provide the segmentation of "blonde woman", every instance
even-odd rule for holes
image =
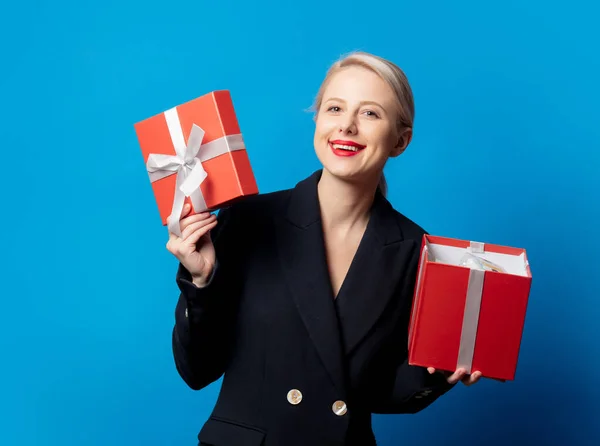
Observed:
[[[407,365],[407,330],[423,229],[391,206],[385,196],[384,166],[389,158],[402,154],[411,141],[414,110],[412,91],[403,72],[390,61],[365,53],[353,53],[332,65],[316,97],[314,148],[323,167],[290,189],[246,199],[214,215],[206,213],[189,216],[190,208],[183,209],[181,238],[171,234],[167,247],[180,261],[177,280],[181,293],[176,308],[172,347],[177,370],[189,387],[198,390],[224,376],[217,404],[198,436],[200,444],[220,446],[363,446],[376,445],[371,423],[372,413],[413,413],[423,410],[460,380],[470,386],[480,378],[478,371],[468,376],[463,369],[450,374]]]

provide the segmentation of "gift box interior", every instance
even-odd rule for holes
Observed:
[[[483,244],[473,243],[466,247],[452,246],[443,244],[427,242],[427,255],[429,261],[451,265],[460,266],[466,254],[472,254],[477,257],[490,262],[503,268],[504,271],[496,271],[513,275],[529,277],[530,275],[525,251],[520,249],[503,247],[496,247],[495,251],[486,250]]]

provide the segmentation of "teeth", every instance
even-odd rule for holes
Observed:
[[[350,151],[354,151],[354,152],[358,151],[358,148],[354,146],[343,145],[337,144],[332,144],[332,147],[336,149],[346,150]]]

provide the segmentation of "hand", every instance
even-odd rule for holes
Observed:
[[[465,386],[470,386],[478,382],[482,375],[481,372],[477,371],[471,374],[467,374],[466,369],[462,368],[458,368],[454,373],[446,371],[437,371],[442,374],[446,377],[448,384],[456,384],[460,380]],[[434,374],[437,370],[432,367],[428,367],[427,369],[430,374]]]
[[[216,256],[214,246],[210,237],[210,230],[216,226],[217,222],[216,216],[208,212],[187,216],[191,210],[191,206],[187,203],[183,209],[180,224],[182,234],[180,238],[173,233],[169,233],[169,240],[166,246],[169,251],[174,254],[184,267],[190,272],[194,284],[199,287],[204,286],[211,275],[214,267]]]

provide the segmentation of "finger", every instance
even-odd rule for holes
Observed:
[[[189,203],[185,203],[182,209],[182,212],[180,218],[181,219],[188,215],[191,210],[192,209],[190,204]]]
[[[182,210],[179,219],[180,220],[187,216],[191,210],[191,205],[186,203],[182,208]],[[173,216],[169,215],[166,220],[167,225],[169,225],[172,219],[172,217]]]
[[[185,227],[182,232],[182,239],[186,244],[188,241],[188,237],[196,231],[201,228],[207,225],[211,224],[216,223],[216,216],[212,215],[210,217],[193,222]]]
[[[463,368],[459,368],[447,379],[448,383],[453,384],[455,384],[465,376],[466,372],[467,371]]]
[[[217,222],[218,221],[214,221],[202,227],[201,227],[188,236],[185,240],[186,244],[194,244],[198,242],[198,240],[216,226]]]
[[[171,240],[166,243],[166,247],[169,252],[179,258],[180,251],[181,247],[181,245],[180,241],[173,241]]]
[[[436,369],[432,367],[428,367],[427,370],[430,374],[434,374],[436,371]]]
[[[183,218],[180,222],[180,227],[182,232],[190,225],[197,222],[211,218],[211,217],[215,215],[208,212],[204,212],[196,214]]]
[[[482,375],[481,372],[477,371],[470,375],[465,376],[462,378],[462,382],[467,386],[470,386],[478,382]]]
[[[180,239],[178,236],[171,232],[169,232],[169,238],[166,244],[166,248],[172,253],[174,254],[177,252],[180,241]]]

